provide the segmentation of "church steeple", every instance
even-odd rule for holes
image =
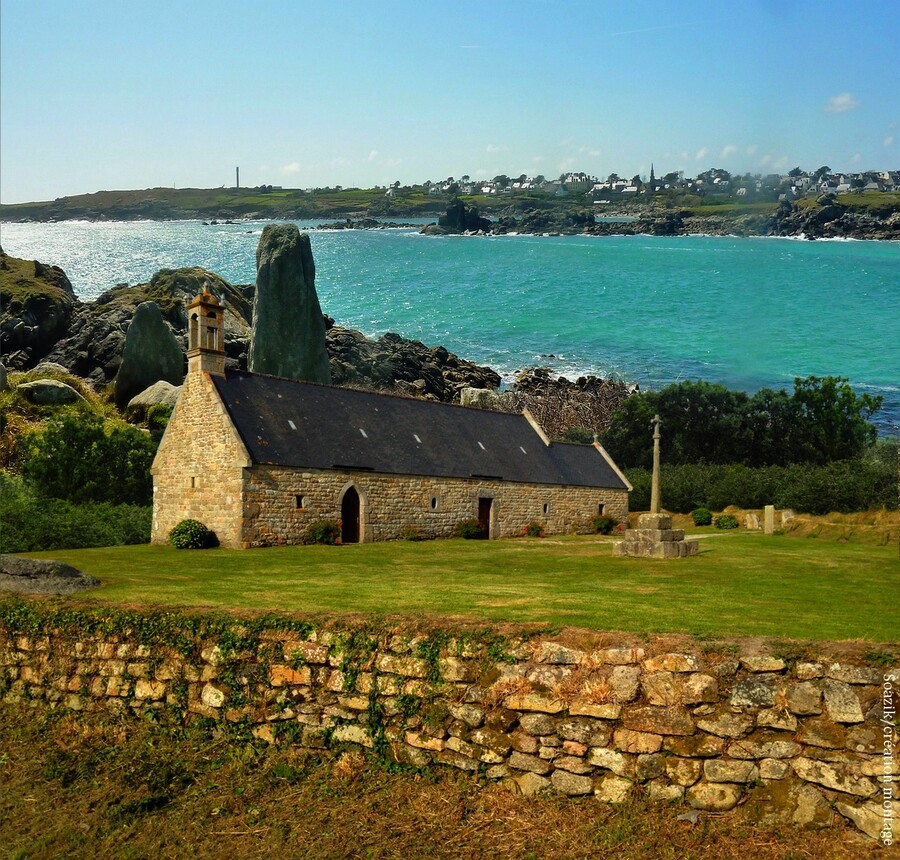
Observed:
[[[651,162],[651,167],[649,183],[651,191],[656,191],[656,183],[655,179],[654,166]]]
[[[224,308],[209,290],[208,283],[204,283],[203,291],[188,305],[188,373],[205,372],[225,376],[225,359],[223,331]]]

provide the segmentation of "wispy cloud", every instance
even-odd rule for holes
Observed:
[[[706,147],[703,147],[696,152],[695,156],[695,160],[699,161],[707,157],[708,151]]]
[[[851,161],[852,163],[856,164],[860,162],[862,157],[860,153],[858,152],[852,156]]]
[[[884,147],[891,147],[894,143],[895,138],[892,136],[888,136],[884,138],[883,143]]]
[[[610,33],[608,35],[614,37],[635,34],[641,34],[651,32],[685,28],[689,27],[693,27],[699,24],[708,23],[703,21],[697,21],[693,22],[679,22],[679,23],[626,30]]]
[[[737,152],[737,147],[733,145],[726,145],[723,149],[721,153],[721,159],[727,159],[736,154]]]
[[[831,97],[823,109],[824,112],[833,113],[843,113],[855,109],[860,103],[853,98],[852,93],[846,92]]]
[[[377,150],[372,149],[369,154],[367,158],[368,162],[373,162],[377,159],[379,154]]]
[[[579,149],[579,153],[588,155],[594,157],[598,157],[602,154],[600,149],[593,149],[586,146],[581,146]]]
[[[751,156],[755,155],[759,148],[757,144],[747,145],[746,151],[746,155]]]
[[[298,161],[294,161],[285,165],[280,168],[280,172],[286,175],[295,174],[301,171],[301,165]]]
[[[495,144],[488,144],[486,148],[486,152],[491,153],[496,153],[500,152],[505,148],[501,145]]]

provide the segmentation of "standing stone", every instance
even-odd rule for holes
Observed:
[[[325,337],[325,325],[314,283],[315,271],[309,236],[290,223],[265,226],[257,250],[257,276],[253,312],[252,334],[248,365],[249,371],[330,385],[331,377]]]
[[[769,535],[774,535],[775,508],[774,505],[766,505],[764,509],[764,534]]]
[[[145,302],[137,306],[126,334],[122,362],[115,379],[114,398],[118,408],[123,409],[132,398],[159,380],[164,380],[176,386],[181,384],[184,376],[184,356],[180,345],[164,319],[156,302]]]

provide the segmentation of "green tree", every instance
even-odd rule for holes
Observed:
[[[33,432],[23,437],[24,454],[22,468],[23,477],[42,495],[78,503],[103,502],[122,504],[149,505],[152,499],[152,481],[149,471],[158,444],[149,434],[136,428],[90,415],[68,415],[52,421],[42,430]]]
[[[793,399],[796,405],[801,426],[796,447],[797,462],[811,462],[824,463],[861,457],[877,440],[877,428],[867,420],[881,409],[884,397],[865,394],[857,395],[849,384],[848,378],[830,376],[822,377],[810,376],[804,379],[795,378]]]
[[[845,377],[811,377],[795,380],[793,394],[764,388],[752,396],[702,381],[675,383],[656,392],[644,392],[630,396],[613,416],[602,443],[623,467],[650,467],[652,458],[651,423],[655,413],[662,419],[663,461],[670,464],[741,464],[756,466],[803,464],[823,464],[860,458],[870,450],[877,438],[877,428],[867,420],[881,408],[883,398],[854,392]]]

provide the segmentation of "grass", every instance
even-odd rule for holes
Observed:
[[[537,540],[397,542],[331,547],[319,546],[240,550],[179,551],[172,548],[148,545],[35,553],[34,557],[57,558],[101,579],[103,587],[83,594],[86,601],[256,610],[271,609],[309,613],[345,613],[390,614],[484,622],[535,623],[643,633],[685,633],[700,636],[775,636],[801,639],[895,641],[900,624],[900,567],[896,546],[874,546],[806,538],[741,533],[715,534],[709,529],[698,557],[670,562],[611,557],[612,539],[570,536]]]
[[[739,809],[725,816],[701,815],[696,825],[678,819],[685,807],[649,803],[639,798],[615,808],[589,798],[523,797],[448,768],[436,776],[388,772],[351,753],[337,759],[201,731],[198,727],[173,731],[125,716],[38,712],[24,705],[6,705],[0,712],[0,857],[19,860],[134,858],[343,858],[534,858],[580,858],[736,860],[751,856],[758,860],[871,860],[886,853],[838,819],[834,830],[814,832],[786,826],[768,830],[744,820]]]

